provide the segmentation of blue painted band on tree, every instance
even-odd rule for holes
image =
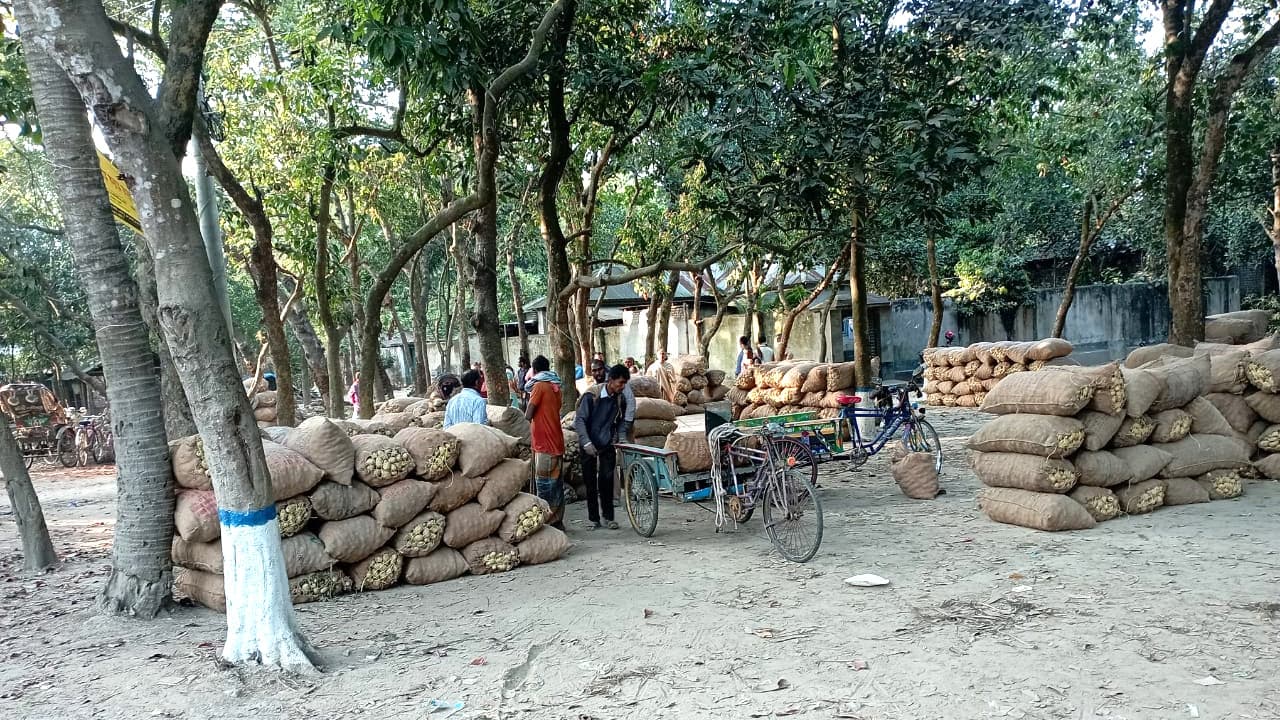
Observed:
[[[229,527],[244,527],[264,525],[277,517],[276,506],[273,504],[256,510],[246,511],[229,510],[220,508],[218,512],[220,524]]]

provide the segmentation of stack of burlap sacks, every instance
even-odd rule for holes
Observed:
[[[530,462],[513,457],[518,451],[517,439],[485,425],[463,424],[444,430],[414,427],[403,428],[394,438],[373,434],[349,435],[326,418],[311,418],[294,429],[273,428],[272,440],[262,441],[275,497],[286,570],[295,603],[321,600],[347,592],[386,589],[402,582],[417,585],[441,582],[467,573],[488,574],[558,559],[570,546],[563,532],[543,525],[551,512],[543,500],[525,492],[531,482]],[[225,610],[217,507],[198,435],[170,443],[173,466],[179,487],[172,552],[178,592],[212,608]]]
[[[1116,362],[1099,367],[1049,366],[1041,373],[1010,375],[986,394],[981,410],[999,416],[970,438],[975,473],[986,487],[979,493],[979,505],[993,520],[1043,530],[1085,529],[1120,515],[1146,513],[1166,505],[1190,504],[1235,497],[1243,493],[1242,477],[1254,474],[1249,461],[1256,443],[1254,422],[1244,412],[1231,423],[1218,408],[1230,397],[1238,401],[1247,365],[1242,353],[1211,353],[1207,351],[1183,358],[1160,354],[1146,362],[1142,354],[1129,358],[1127,368]]]
[[[932,406],[965,407],[980,407],[987,394],[1005,377],[1022,372],[1042,370],[1046,364],[1066,358],[1072,351],[1072,345],[1065,340],[1053,338],[1032,342],[1011,342],[977,343],[967,347],[947,348],[931,348],[924,351],[926,403]]]
[[[705,404],[724,400],[729,390],[724,384],[725,372],[718,370],[709,370],[706,361],[699,355],[680,355],[665,366],[651,365],[644,376],[632,376],[631,387],[637,397],[648,397],[666,400],[682,409],[680,415],[697,415],[703,413]]]
[[[250,404],[256,420],[260,427],[265,427],[275,425],[277,420],[277,395],[275,391],[266,390],[250,396]]]
[[[816,410],[821,418],[834,418],[840,414],[840,396],[852,394],[855,390],[855,362],[829,364],[806,361],[785,361],[755,366],[737,377],[734,388],[726,395],[733,405],[734,420],[758,418]]]

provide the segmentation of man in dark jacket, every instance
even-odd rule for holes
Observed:
[[[582,453],[582,474],[586,489],[586,500],[591,529],[600,529],[604,525],[611,529],[619,529],[614,519],[613,486],[616,461],[615,438],[627,435],[625,416],[626,404],[623,392],[630,378],[630,373],[624,365],[615,365],[608,372],[606,382],[591,387],[581,396],[574,423]]]

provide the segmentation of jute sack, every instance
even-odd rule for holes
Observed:
[[[481,477],[502,459],[510,456],[518,444],[517,439],[487,426],[469,423],[462,423],[444,430],[457,438],[459,442],[457,468],[464,475],[471,477]]]
[[[827,392],[834,392],[847,390],[856,386],[856,370],[857,364],[852,362],[833,364],[829,366],[827,376]]]
[[[398,583],[403,570],[404,558],[392,548],[381,548],[367,558],[348,567],[347,572],[351,577],[356,591],[382,590],[393,586]]]
[[[947,375],[947,379],[954,383],[960,383],[966,380],[968,377],[963,367],[952,367]]]
[[[175,534],[171,546],[171,559],[175,565],[218,575],[223,574],[223,559],[220,541],[216,541],[205,543],[190,543]]]
[[[1188,347],[1166,343],[1161,343],[1154,345],[1139,347],[1132,351],[1125,359],[1124,366],[1131,369],[1138,368],[1154,360],[1167,356],[1177,358],[1189,358],[1194,354],[1194,350]]]
[[[1213,315],[1206,317],[1207,324],[1213,321],[1229,319],[1239,319],[1248,320],[1251,324],[1251,334],[1254,340],[1244,340],[1244,342],[1251,342],[1266,335],[1268,330],[1270,315],[1268,311],[1259,309],[1235,311]]]
[[[668,436],[658,435],[656,436],[639,436],[635,438],[635,444],[647,447],[658,449],[664,448],[667,441]],[[773,413],[770,408],[770,412],[764,413],[759,417],[767,416]],[[769,406],[760,406],[764,409],[769,409]]]
[[[1164,390],[1151,407],[1151,412],[1159,412],[1167,409],[1180,408],[1204,393],[1207,386],[1210,370],[1210,362],[1207,356],[1202,355],[1189,358],[1175,359],[1165,358],[1157,360],[1143,367],[1164,375]]]
[[[1265,477],[1272,480],[1280,480],[1280,454],[1270,454],[1252,463],[1252,466]]]
[[[523,489],[529,486],[532,476],[531,462],[512,459],[505,459],[490,469],[475,501],[485,510],[496,510],[503,507]]]
[[[1242,393],[1248,386],[1246,371],[1246,362],[1249,356],[1247,352],[1240,350],[1210,353],[1210,380],[1206,392],[1213,393]]]
[[[1122,423],[1120,428],[1112,438],[1111,447],[1116,448],[1132,447],[1146,442],[1156,427],[1156,422],[1147,416],[1140,417],[1126,417]]]
[[[1166,486],[1164,500],[1164,505],[1171,506],[1202,503],[1208,503],[1211,499],[1209,492],[1193,478],[1172,478],[1165,480]]]
[[[212,490],[212,482],[207,471],[207,464],[203,451],[203,442],[198,435],[191,435],[168,443],[172,468],[178,485],[185,488],[200,490]]]
[[[673,421],[665,420],[643,419],[637,419],[634,424],[633,428],[636,435],[651,436],[660,435],[664,436],[668,435],[676,430],[677,424]]]
[[[395,529],[385,527],[370,515],[359,515],[348,519],[326,522],[320,528],[318,535],[328,555],[338,561],[349,563],[354,563],[366,558],[383,545],[394,535]]]
[[[366,484],[355,480],[349,485],[342,485],[326,480],[316,487],[310,495],[312,507],[319,518],[332,521],[342,520],[366,513],[374,508],[379,500],[378,494]]]
[[[647,419],[673,421],[680,415],[680,408],[672,403],[659,399],[637,396],[636,401],[635,416],[636,420]]]
[[[446,517],[431,510],[417,515],[396,532],[391,542],[391,546],[406,557],[422,557],[434,551],[442,540],[446,522]]]
[[[971,379],[983,381],[985,382],[993,379],[994,366],[989,364],[979,364]]]
[[[708,387],[718,387],[723,386],[726,375],[725,371],[721,370],[707,370],[706,376]]]
[[[1255,342],[1244,345],[1240,348],[1251,353],[1261,353],[1280,348],[1280,334],[1273,334]]]
[[[506,542],[513,544],[518,544],[540,529],[552,515],[551,509],[545,500],[527,493],[520,493],[503,508],[504,517],[497,529],[497,536]]]
[[[820,364],[813,367],[807,375],[801,389],[804,393],[821,392],[826,392],[830,365],[824,364]]]
[[[1131,447],[1112,449],[1110,452],[1121,461],[1131,474],[1133,482],[1140,482],[1155,477],[1167,466],[1172,459],[1171,455],[1163,450],[1149,445],[1139,445]]]
[[[1065,372],[1050,373],[1021,373],[1007,377],[987,394],[981,408],[983,412],[1000,415],[1016,413],[1028,413],[1069,417],[1075,415],[1092,399],[1094,392],[1094,382],[1092,378]]]
[[[728,401],[737,407],[742,407],[751,404],[749,397],[749,392],[735,388],[728,391],[727,396]],[[640,398],[637,398],[637,403],[639,403]],[[640,411],[637,405],[637,413]]]
[[[176,594],[186,597],[210,609],[225,613],[226,609],[226,599],[223,580],[222,576],[184,568],[175,573],[175,586]]]
[[[216,500],[212,491],[196,490],[185,490],[178,493],[176,498],[174,522],[178,535],[188,542],[201,543],[213,541],[221,535]]]
[[[1235,431],[1213,403],[1204,397],[1198,397],[1183,408],[1191,419],[1191,432],[1197,434],[1220,435],[1234,437]]]
[[[1054,531],[1088,529],[1095,527],[1096,522],[1083,506],[1065,495],[1038,493],[1018,489],[989,487],[980,489],[978,496],[979,506],[993,521],[1046,531]]]
[[[419,418],[432,411],[433,404],[431,399],[420,399],[404,408],[403,412],[413,418]]]
[[[434,483],[435,493],[428,506],[430,510],[440,513],[445,514],[475,499],[484,485],[485,480],[481,477],[469,477],[455,473],[445,479]]]
[[[1243,484],[1238,472],[1229,470],[1217,470],[1198,477],[1196,481],[1208,494],[1211,500],[1219,500],[1235,498],[1243,494]]]
[[[406,450],[414,458],[416,475],[427,480],[437,480],[448,476],[458,457],[460,443],[457,437],[443,430],[424,428],[407,428],[397,433],[393,440]]]
[[[1017,488],[1036,492],[1063,493],[1069,491],[1077,483],[1077,474],[1071,463],[1060,459],[1046,459],[1038,456],[1012,453],[974,453],[972,460],[974,473],[983,484],[992,487]]]
[[[1267,427],[1259,437],[1256,444],[1259,449],[1265,452],[1271,453],[1280,452],[1280,424],[1274,424]]]
[[[1167,482],[1162,479],[1154,479],[1130,484],[1115,491],[1118,500],[1123,511],[1128,514],[1140,514],[1152,512],[1164,504]]]
[[[711,455],[705,432],[701,431],[686,431],[684,432],[674,432],[667,436],[666,441],[664,445],[665,449],[677,452],[678,469],[682,472],[699,472],[711,469]]]
[[[393,439],[380,435],[357,435],[352,437],[352,442],[355,452],[355,470],[361,481],[372,487],[382,487],[403,479],[415,469],[416,461],[412,454]]]
[[[435,486],[431,483],[413,479],[406,479],[377,490],[380,497],[379,501],[370,514],[385,528],[397,529],[401,527],[425,509],[431,501],[436,491]]]
[[[478,575],[509,571],[519,565],[519,556],[515,547],[495,537],[490,537],[475,542],[467,546],[461,551],[472,573]]]
[[[1212,393],[1204,396],[1204,399],[1213,405],[1228,424],[1235,432],[1246,433],[1257,419],[1258,415],[1249,404],[1246,398],[1236,394],[1218,393]]]
[[[1007,360],[1013,364],[1025,365],[1029,361],[1028,354],[1031,348],[1034,343],[1026,342],[1016,342],[1007,346],[1005,352]]]
[[[1272,350],[1252,355],[1246,362],[1246,374],[1250,383],[1259,390],[1270,393],[1280,392],[1280,386],[1277,382],[1277,375],[1280,371],[1280,350]]]
[[[784,389],[801,389],[804,385],[808,375],[819,364],[812,362],[801,362],[793,364],[784,376],[779,380],[778,387]]]
[[[908,497],[914,499],[934,499],[939,493],[938,477],[933,454],[926,452],[911,453],[892,463],[891,472],[901,491]]]
[[[1108,445],[1119,430],[1124,421],[1124,415],[1116,415],[1095,411],[1085,411],[1076,416],[1084,426],[1085,439],[1082,448],[1092,451],[1101,450]]]
[[[956,407],[978,408],[980,404],[978,396],[974,394],[956,395]]]
[[[1160,477],[1194,477],[1216,469],[1237,469],[1249,465],[1249,460],[1242,446],[1233,438],[1215,435],[1199,435],[1193,434],[1178,442],[1163,444],[1158,447],[1173,456],[1170,462],[1160,473]]]
[[[788,361],[768,363],[753,366],[752,370],[755,375],[755,384],[756,388],[774,389],[779,387],[782,379],[795,363]]]
[[[1245,397],[1246,402],[1253,411],[1262,418],[1271,423],[1280,423],[1280,395],[1262,391],[1258,391],[1250,394]]]
[[[370,420],[370,424],[381,424],[386,426],[392,436],[397,432],[405,428],[410,426],[415,417],[403,412],[398,412],[387,414],[375,414]]]
[[[628,385],[637,400],[637,412],[640,398],[658,399],[662,399],[662,392],[661,387],[657,379],[648,376],[638,375],[633,375]],[[742,377],[754,381],[753,376],[748,373]],[[746,391],[752,388],[745,388]],[[739,389],[742,389],[739,384]]]
[[[570,543],[565,533],[554,527],[543,527],[516,547],[520,563],[526,565],[535,565],[553,561],[563,556],[570,547]]]
[[[274,500],[278,501],[308,492],[318,485],[325,476],[324,472],[300,453],[280,444],[263,440],[262,445],[267,466],[271,478]],[[349,439],[344,436],[343,439],[350,448]],[[347,483],[352,482],[348,476]]]
[[[756,375],[753,368],[748,368],[744,370],[745,371],[734,379],[734,387],[739,390],[748,391],[756,387]]]
[[[1126,401],[1125,412],[1130,417],[1140,417],[1146,414],[1164,391],[1164,376],[1149,370],[1121,368],[1121,371],[1126,390]]]
[[[274,406],[270,407],[261,407],[253,409],[253,413],[256,420],[260,422],[273,423],[276,421],[278,416],[276,408]]]
[[[687,398],[689,405],[702,405],[706,402],[706,398],[702,390],[694,389],[687,394]]]
[[[298,604],[322,601],[353,592],[354,584],[350,577],[344,572],[337,570],[326,570],[289,579],[290,591],[293,603]]]
[[[519,409],[509,406],[502,407],[487,405],[486,411],[490,427],[499,430],[516,439],[528,441],[531,436],[531,425]]]
[[[375,408],[377,413],[385,413],[389,414],[402,413],[409,407],[423,400],[423,398],[413,397],[403,397],[401,398],[392,398],[385,401],[380,404]]]
[[[335,559],[328,554],[324,544],[314,533],[304,532],[281,540],[281,546],[287,577],[295,577],[330,568],[335,563]]]
[[[255,410],[259,408],[276,407],[278,399],[276,391],[266,390],[253,395],[250,399],[251,407]]]
[[[710,402],[718,402],[726,399],[730,392],[731,392],[729,388],[723,385],[716,385],[714,386],[708,386],[706,392],[707,400]]]
[[[302,495],[276,502],[278,524],[281,537],[289,537],[302,531],[313,515],[313,508],[309,497]]]
[[[1072,499],[1081,504],[1097,523],[1113,519],[1121,514],[1119,501],[1111,490],[1105,488],[1088,486],[1078,486],[1069,495]]]
[[[1064,339],[1056,338],[1050,338],[1033,343],[1026,353],[1026,358],[1031,361],[1047,361],[1070,355],[1073,349],[1072,344]]]
[[[1180,409],[1171,409],[1157,413],[1151,416],[1156,425],[1148,439],[1153,443],[1169,443],[1179,441],[1191,433],[1192,416]]]
[[[1025,414],[1000,415],[982,428],[969,439],[968,448],[982,452],[1009,452],[1035,455],[1046,458],[1061,458],[1075,452],[1084,441],[1084,431],[1082,423],[1072,418]]]
[[[1272,424],[1264,420],[1258,420],[1252,425],[1245,436],[1246,444],[1251,445],[1255,449],[1260,438]]]
[[[986,342],[980,342],[969,345],[969,349],[975,360],[985,364],[990,364],[994,362],[991,357],[991,348],[994,343]],[[926,358],[926,365],[930,364]]]
[[[430,429],[442,429],[445,412],[443,410],[426,413],[419,418],[420,427]]]
[[[673,369],[679,376],[688,377],[706,373],[707,369],[707,364],[700,354],[687,354],[683,355],[679,355],[670,363]]]
[[[279,444],[283,444],[285,439],[293,428],[282,426],[272,426],[262,430],[265,438],[270,440]]]
[[[1244,343],[1256,341],[1260,338],[1255,333],[1254,323],[1248,319],[1240,318],[1212,317],[1205,320],[1205,338],[1219,339],[1227,343]]]
[[[1084,451],[1077,454],[1073,459],[1073,464],[1080,484],[1093,487],[1112,487],[1130,481],[1133,476],[1132,470],[1116,455],[1108,451]]]
[[[350,484],[354,471],[354,449],[348,436],[344,431],[325,418],[317,416],[305,420],[286,437],[284,446],[299,453],[321,470],[327,478],[341,484]]]
[[[411,585],[425,585],[449,580],[459,577],[468,571],[467,560],[458,552],[450,548],[442,547],[423,557],[409,559],[404,568],[404,582]]]
[[[1094,392],[1086,408],[1114,415],[1124,414],[1126,410],[1128,389],[1123,374],[1118,363],[1109,363],[1101,366],[1092,366],[1054,365],[1042,368],[1057,373],[1068,373],[1092,379]],[[1033,377],[1041,377],[1037,372]]]
[[[494,534],[502,523],[506,514],[501,510],[488,510],[475,503],[468,503],[447,514],[443,541],[447,546],[459,549]]]

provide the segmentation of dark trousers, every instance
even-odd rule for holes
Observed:
[[[612,446],[597,448],[597,456],[593,457],[585,453],[581,453],[582,473],[586,491],[586,502],[590,521],[594,523],[600,522],[602,513],[605,521],[614,521],[613,489],[616,460],[616,449]]]

